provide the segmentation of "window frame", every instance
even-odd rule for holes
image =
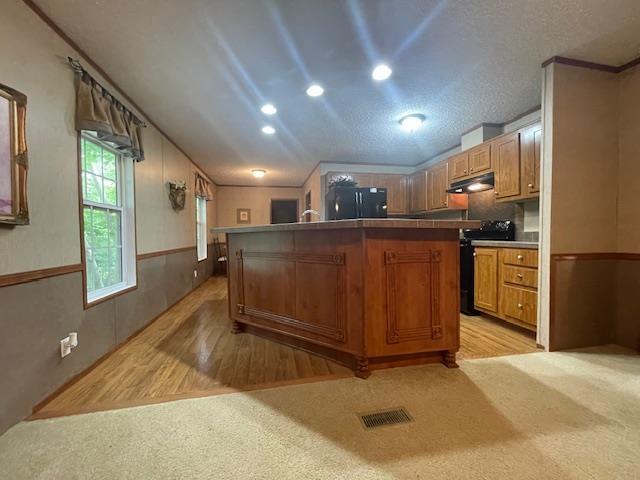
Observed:
[[[81,261],[83,281],[83,301],[85,309],[98,304],[122,294],[129,292],[137,288],[137,249],[135,203],[135,175],[133,161],[108,143],[100,140],[92,132],[83,131],[78,134],[78,188],[80,231]],[[84,207],[116,211],[120,211],[120,249],[121,253],[120,264],[122,275],[122,282],[89,292],[87,276],[87,261],[85,241]],[[117,172],[116,189],[119,206],[114,206],[89,200],[85,200],[83,180],[83,144],[85,140],[91,142],[99,147],[112,153],[116,156],[116,168]]]
[[[205,261],[208,257],[207,219],[207,199],[196,195],[195,202],[196,230],[196,239],[197,261],[200,262]]]

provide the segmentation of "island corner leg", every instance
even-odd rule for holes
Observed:
[[[231,329],[231,333],[234,334],[239,334],[243,332],[244,330],[244,325],[239,322],[234,320],[232,323]]]
[[[367,379],[371,375],[371,371],[369,369],[369,360],[365,357],[356,357],[356,369],[354,373],[357,378]]]
[[[459,366],[457,362],[456,361],[456,352],[451,350],[443,352],[442,359],[442,363],[448,368],[459,368]]]

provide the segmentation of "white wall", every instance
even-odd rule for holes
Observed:
[[[0,67],[2,82],[26,94],[28,99],[27,120],[27,136],[29,160],[28,195],[31,225],[0,229],[0,275],[80,263],[80,233],[79,229],[77,133],[74,126],[75,90],[73,72],[64,61],[68,56],[79,58],[78,54],[70,47],[20,0],[3,1],[3,11],[0,17]],[[186,208],[178,214],[171,209],[166,183],[169,178],[187,180],[193,193],[193,171],[197,168],[170,141],[162,136],[152,125],[143,132],[147,160],[136,165],[136,201],[138,253],[145,253],[195,245],[195,215],[193,198],[189,194]],[[215,211],[209,217],[212,224],[215,219]],[[109,85],[92,71],[100,82]]]

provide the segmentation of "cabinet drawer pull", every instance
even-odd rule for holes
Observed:
[[[518,273],[517,276],[520,280],[521,279],[523,278],[523,274]]]
[[[464,171],[462,172],[466,174],[467,172],[467,170],[462,170]]]
[[[496,196],[500,194],[498,193],[500,192],[496,191],[494,193]]]
[[[519,304],[517,305],[519,309],[523,309],[523,305],[521,303],[517,303]]]
[[[470,169],[471,172],[474,170],[472,166]]]
[[[533,184],[531,183],[529,183],[528,186],[529,188],[533,188]]]
[[[517,255],[517,259],[519,260],[523,260],[524,259],[523,255]]]
[[[475,253],[474,251],[473,256],[476,257],[477,255],[476,251]]]

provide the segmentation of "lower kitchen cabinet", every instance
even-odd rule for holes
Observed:
[[[474,286],[475,308],[480,311],[528,329],[535,331],[537,326],[537,315],[538,251],[530,249],[476,247],[474,253]]]

